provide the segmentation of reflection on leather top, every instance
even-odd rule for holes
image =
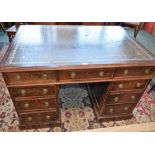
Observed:
[[[55,67],[68,65],[68,66],[72,65],[107,64],[130,63],[140,61],[146,61],[155,60],[155,58],[147,51],[129,37],[126,33],[124,29],[118,26],[52,26],[28,25],[24,25],[19,28],[19,30],[12,44],[10,49],[10,53],[7,58],[5,62],[4,66],[48,66]]]

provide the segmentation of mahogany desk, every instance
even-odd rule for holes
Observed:
[[[142,95],[146,87],[154,75],[155,73],[155,57],[134,40],[130,38],[122,28],[118,26],[49,26],[25,25],[20,27],[13,41],[6,52],[3,54],[3,58],[0,69],[10,93],[20,120],[20,127],[37,127],[51,125],[56,125],[60,123],[59,91],[59,87],[63,84],[83,83],[87,88],[93,105],[94,111],[98,120],[104,121],[122,119],[126,119],[132,117],[132,111]]]

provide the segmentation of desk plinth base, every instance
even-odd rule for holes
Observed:
[[[59,121],[55,121],[57,122],[48,123],[44,123],[46,124],[42,123],[38,124],[40,123],[36,124],[25,125],[20,123],[19,126],[19,127],[21,130],[25,130],[29,129],[27,130],[34,129],[46,128],[59,127],[61,126],[61,122]]]

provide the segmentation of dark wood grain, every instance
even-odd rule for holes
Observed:
[[[33,87],[25,87],[9,88],[11,92],[12,95],[13,93],[13,96],[18,97],[27,97],[31,96],[29,97],[36,96],[42,96],[51,95],[55,95],[57,94],[57,90],[56,86],[42,86],[36,87],[37,86]]]
[[[49,109],[56,110],[57,101],[56,97],[48,98],[46,97],[45,99],[41,99],[33,100],[32,99],[21,101],[15,101],[15,104],[17,111],[21,112],[25,113],[23,112],[28,112],[38,110],[45,110]]]
[[[123,81],[111,82],[112,85],[110,90],[111,92],[114,91],[121,91],[124,90],[122,91],[133,90],[144,90],[145,89],[147,84],[148,84],[148,80],[130,80],[132,81],[128,80],[130,81]]]

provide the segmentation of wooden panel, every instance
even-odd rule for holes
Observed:
[[[37,123],[44,123],[42,124],[47,123],[51,123],[52,121],[56,121],[58,118],[58,113],[55,111],[50,111],[46,112],[32,113],[19,114],[20,120],[22,124],[28,125],[32,124],[37,125]]]
[[[56,110],[57,106],[57,99],[53,97],[54,98],[46,99],[40,99],[32,100],[16,101],[15,104],[16,110],[19,112],[25,112],[29,111],[42,110],[52,109]]]
[[[82,80],[93,79],[97,79],[112,78],[114,70],[115,69],[92,69],[90,70],[74,70],[60,71],[59,74],[59,80],[62,81],[73,81]]]
[[[32,84],[37,83],[35,84],[40,83],[47,83],[56,81],[56,73],[53,71],[36,71],[32,72],[19,72],[7,73],[3,75],[7,78],[6,79],[7,84]]]
[[[126,103],[134,103],[138,102],[140,97],[141,97],[142,93],[143,92],[125,92],[127,93],[123,93],[109,94],[108,97],[107,102],[105,103],[110,104]]]
[[[123,78],[121,77],[127,78],[125,77],[138,76],[145,76],[154,75],[155,71],[155,67],[131,67],[133,68],[129,67],[131,68],[122,68],[116,69],[114,76],[115,77],[119,78],[119,77]]]
[[[107,115],[120,114],[118,115],[124,114],[128,114],[132,113],[133,109],[134,109],[136,104],[122,104],[118,105],[107,105],[104,111],[103,110],[103,115]]]
[[[114,91],[129,90],[139,90],[139,89],[143,90],[145,88],[149,81],[147,80],[133,80],[129,81],[126,81],[112,82],[112,86],[110,90],[110,91]]]
[[[31,22],[31,24],[36,25],[55,25],[57,23],[55,22]]]
[[[57,91],[57,90],[56,86],[44,86],[40,87],[24,87],[14,88],[10,88],[10,90],[11,94],[15,97],[24,97],[39,96],[54,95],[56,95]]]
[[[106,25],[106,22],[82,22],[82,25],[91,25],[95,26],[100,25],[101,26],[102,25]]]

